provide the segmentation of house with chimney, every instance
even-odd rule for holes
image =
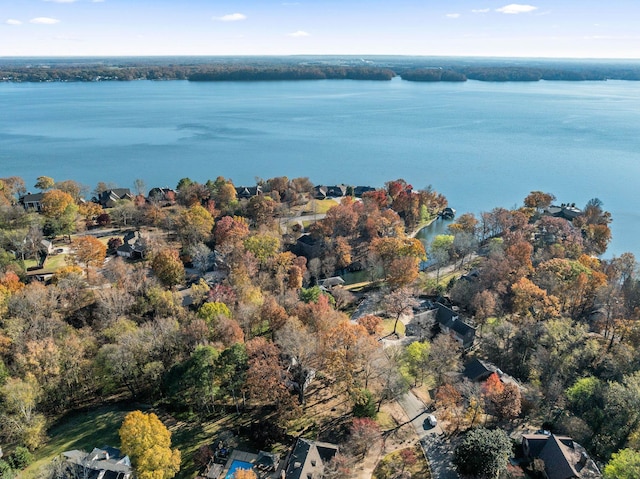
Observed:
[[[333,444],[305,439],[299,437],[289,457],[284,476],[287,479],[319,479],[323,477],[323,473],[326,466],[334,457],[338,452],[338,446]]]
[[[574,441],[571,437],[555,435],[542,431],[534,434],[523,434],[522,439],[522,447],[524,455],[530,463],[533,470],[539,473],[546,479],[601,479],[602,475],[594,461],[589,457],[584,447]]]

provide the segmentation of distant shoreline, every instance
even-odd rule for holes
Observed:
[[[463,82],[469,80],[490,82],[583,81],[600,81],[613,80],[640,81],[640,61],[600,60],[478,59],[414,57],[374,57],[370,60],[353,57],[287,57],[207,58],[177,57],[173,58],[85,58],[81,59],[63,58],[0,58],[0,82],[23,83],[127,81],[146,80],[231,81],[235,82],[320,80],[337,79],[388,81],[397,76],[407,81],[428,82]]]

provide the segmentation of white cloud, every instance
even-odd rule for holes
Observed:
[[[246,20],[247,16],[241,13],[232,13],[234,14],[229,14],[218,17],[211,18],[215,21],[230,22]]]
[[[29,21],[30,23],[35,24],[51,25],[56,24],[60,22],[58,19],[46,17],[37,17],[30,20]]]
[[[311,35],[307,32],[299,30],[300,31],[293,32],[288,34],[288,36],[293,37],[307,37]]]
[[[16,26],[18,25],[22,25],[22,23],[20,20],[14,19],[7,19],[4,24]]]
[[[460,17],[461,15],[458,13],[451,13],[444,15],[448,18],[455,19]]]
[[[44,0],[45,2],[58,3],[74,3],[78,0]]]
[[[510,4],[497,9],[496,11],[501,13],[508,14],[512,14],[529,13],[538,9],[539,8],[531,5],[518,4]]]
[[[472,9],[471,12],[474,13],[486,13],[490,12],[490,9],[488,8],[484,8],[486,9]]]

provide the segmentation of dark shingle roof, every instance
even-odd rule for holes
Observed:
[[[286,479],[308,479],[309,477],[316,479],[320,477],[324,468],[324,464],[331,460],[338,451],[338,447],[332,444],[313,441],[301,438],[299,438],[291,454],[286,471]]]

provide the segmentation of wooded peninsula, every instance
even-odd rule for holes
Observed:
[[[603,260],[610,239],[611,216],[597,197],[582,205],[558,203],[551,192],[524,192],[521,206],[459,215],[434,188],[416,189],[401,178],[378,185],[314,185],[308,178],[276,177],[241,186],[222,176],[202,183],[183,177],[174,188],[149,187],[139,178],[129,188],[100,182],[93,190],[77,182],[41,176],[29,187],[17,176],[0,180],[0,477],[49,479],[93,477],[273,479],[442,477],[448,467],[467,477],[536,477],[566,467],[585,478],[637,478],[640,455],[640,281],[637,259],[630,253]],[[446,231],[423,243],[414,234],[434,221],[447,221]]]

